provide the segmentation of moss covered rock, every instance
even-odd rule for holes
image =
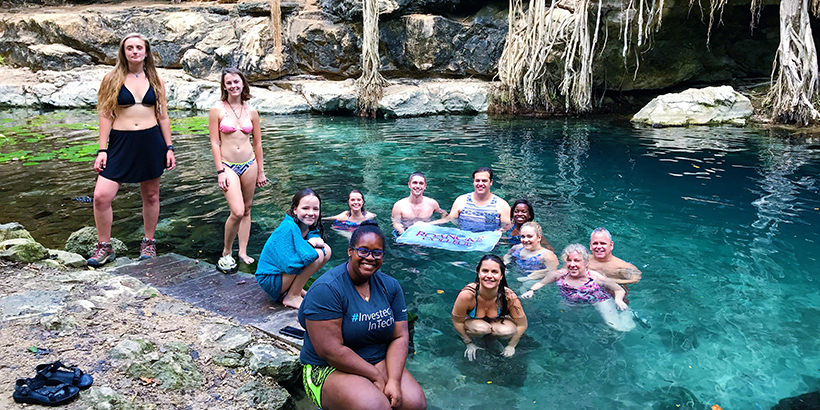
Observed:
[[[98,240],[96,227],[85,227],[72,233],[69,237],[66,243],[65,248],[66,251],[79,254],[86,258],[90,258],[95,250],[95,246]],[[118,239],[112,237],[110,241],[116,254],[125,254],[128,250],[124,243]]]
[[[0,242],[0,257],[12,261],[29,263],[38,261],[44,259],[48,254],[45,247],[32,239],[19,238],[9,239]]]

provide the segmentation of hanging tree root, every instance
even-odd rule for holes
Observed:
[[[363,0],[363,19],[362,64],[362,75],[356,82],[358,90],[357,105],[357,112],[360,117],[375,118],[378,110],[378,103],[383,95],[383,88],[388,84],[379,72],[380,64],[378,50],[379,35],[378,20],[378,5],[376,0]]]

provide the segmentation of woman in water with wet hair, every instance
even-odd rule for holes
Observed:
[[[167,107],[164,83],[158,76],[149,42],[139,34],[128,34],[120,43],[115,67],[103,78],[98,92],[99,132],[99,151],[93,167],[99,174],[95,185],[93,205],[98,238],[95,250],[87,262],[89,266],[100,266],[115,259],[116,255],[110,242],[113,219],[112,203],[122,183],[140,183],[144,232],[140,250],[140,260],[156,257],[155,230],[158,222],[160,206],[159,197],[160,177],[165,169],[172,170],[176,164]]]
[[[481,258],[476,268],[476,276],[475,281],[466,285],[459,293],[452,310],[451,317],[454,328],[466,346],[464,356],[471,361],[475,358],[478,348],[475,343],[476,339],[489,337],[509,340],[501,355],[508,357],[514,356],[516,345],[528,326],[527,319],[518,296],[507,286],[505,266],[501,258],[495,255],[489,254]]]
[[[510,209],[510,219],[513,225],[507,232],[511,244],[516,245],[521,243],[520,230],[525,223],[534,221],[535,216],[533,207],[529,201],[525,199],[519,199],[513,203]],[[553,252],[555,250],[541,234],[541,245],[545,248]]]
[[[266,182],[264,170],[259,113],[246,102],[251,98],[249,85],[242,72],[234,68],[226,68],[222,71],[221,86],[221,101],[209,110],[209,132],[218,185],[223,192],[228,203],[230,214],[225,224],[223,249],[216,268],[223,273],[233,273],[237,271],[237,264],[232,256],[234,239],[239,238],[238,258],[245,264],[252,264],[255,260],[247,255],[247,247],[250,235],[251,221],[250,213],[255,188],[264,186]]]
[[[369,212],[364,209],[365,200],[361,191],[354,189],[349,194],[347,203],[349,209],[334,216],[324,218],[324,220],[333,220],[333,229],[351,232],[361,225],[361,223],[367,220],[371,220],[376,218],[376,214]]]
[[[280,224],[269,237],[262,250],[255,275],[259,286],[276,301],[286,306],[298,309],[305,293],[303,289],[309,278],[326,264],[331,256],[331,248],[325,243],[321,221],[321,199],[311,188],[298,191],[293,197],[291,206]]]
[[[307,395],[315,405],[327,410],[344,409],[420,410],[426,408],[426,400],[421,387],[405,367],[410,337],[407,322],[407,308],[402,288],[396,279],[380,271],[385,255],[385,236],[374,222],[366,221],[352,233],[347,251],[349,259],[340,265],[328,271],[312,284],[299,310],[298,319],[306,331],[300,359],[303,364],[303,381]]]
[[[571,304],[577,305],[592,304],[599,312],[607,324],[614,329],[620,331],[631,331],[635,326],[632,315],[626,312],[618,312],[618,310],[627,311],[628,307],[623,299],[625,292],[615,281],[597,272],[589,270],[589,253],[586,247],[580,244],[570,244],[563,251],[561,257],[565,262],[564,268],[547,273],[543,279],[533,285],[521,297],[525,299],[533,297],[535,291],[550,283],[556,283],[563,298]],[[607,290],[611,291],[615,296],[611,297]]]

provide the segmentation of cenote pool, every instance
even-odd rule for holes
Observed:
[[[614,234],[615,254],[639,266],[644,280],[630,288],[631,306],[651,324],[623,335],[608,328],[594,309],[564,306],[552,285],[523,303],[530,326],[511,360],[480,350],[481,360],[470,363],[463,358],[463,345],[451,329],[450,310],[459,289],[472,279],[479,254],[390,245],[383,270],[401,281],[411,310],[420,316],[415,325],[415,351],[406,365],[424,387],[431,409],[633,409],[704,408],[717,403],[725,409],[769,409],[781,399],[820,388],[820,279],[817,253],[820,240],[820,147],[817,142],[746,128],[714,127],[647,129],[612,120],[513,120],[476,116],[367,121],[350,118],[289,116],[263,118],[263,142],[267,175],[273,183],[256,194],[250,253],[256,257],[270,232],[276,227],[296,190],[310,186],[322,194],[325,215],[342,212],[349,189],[363,190],[367,207],[386,225],[393,202],[407,194],[406,177],[416,169],[428,174],[428,194],[448,208],[457,195],[472,190],[470,172],[487,164],[495,170],[494,192],[511,202],[519,198],[530,198],[547,239],[559,250],[571,242],[586,243],[593,228],[604,225]],[[45,246],[62,247],[70,232],[93,223],[91,204],[71,199],[92,195],[95,175],[88,154],[96,151],[96,117],[89,111],[34,112],[0,111],[0,176],[0,222],[21,221]],[[187,118],[177,112],[174,125],[179,167],[163,176],[159,249],[214,261],[221,248],[222,229],[228,210],[217,186],[204,118]],[[115,233],[136,251],[141,237],[140,201],[136,185],[123,189],[115,203]],[[336,265],[343,261],[345,238],[329,230]],[[495,253],[504,254],[509,245],[500,245]]]

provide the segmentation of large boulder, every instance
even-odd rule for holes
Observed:
[[[95,250],[95,247],[98,240],[96,227],[85,227],[72,233],[69,237],[66,243],[65,248],[66,251],[82,255],[85,258],[90,258]],[[125,254],[128,250],[124,243],[118,239],[112,237],[110,241],[116,254]]]
[[[44,259],[48,254],[46,248],[34,240],[22,238],[9,239],[0,242],[0,257],[16,262],[32,263]]]
[[[700,89],[689,89],[677,94],[667,94],[658,96],[633,116],[631,121],[656,126],[678,126],[716,124],[729,123],[744,126],[746,121],[753,113],[751,102],[748,98],[737,92],[730,86],[722,86],[720,87],[708,87]]]

